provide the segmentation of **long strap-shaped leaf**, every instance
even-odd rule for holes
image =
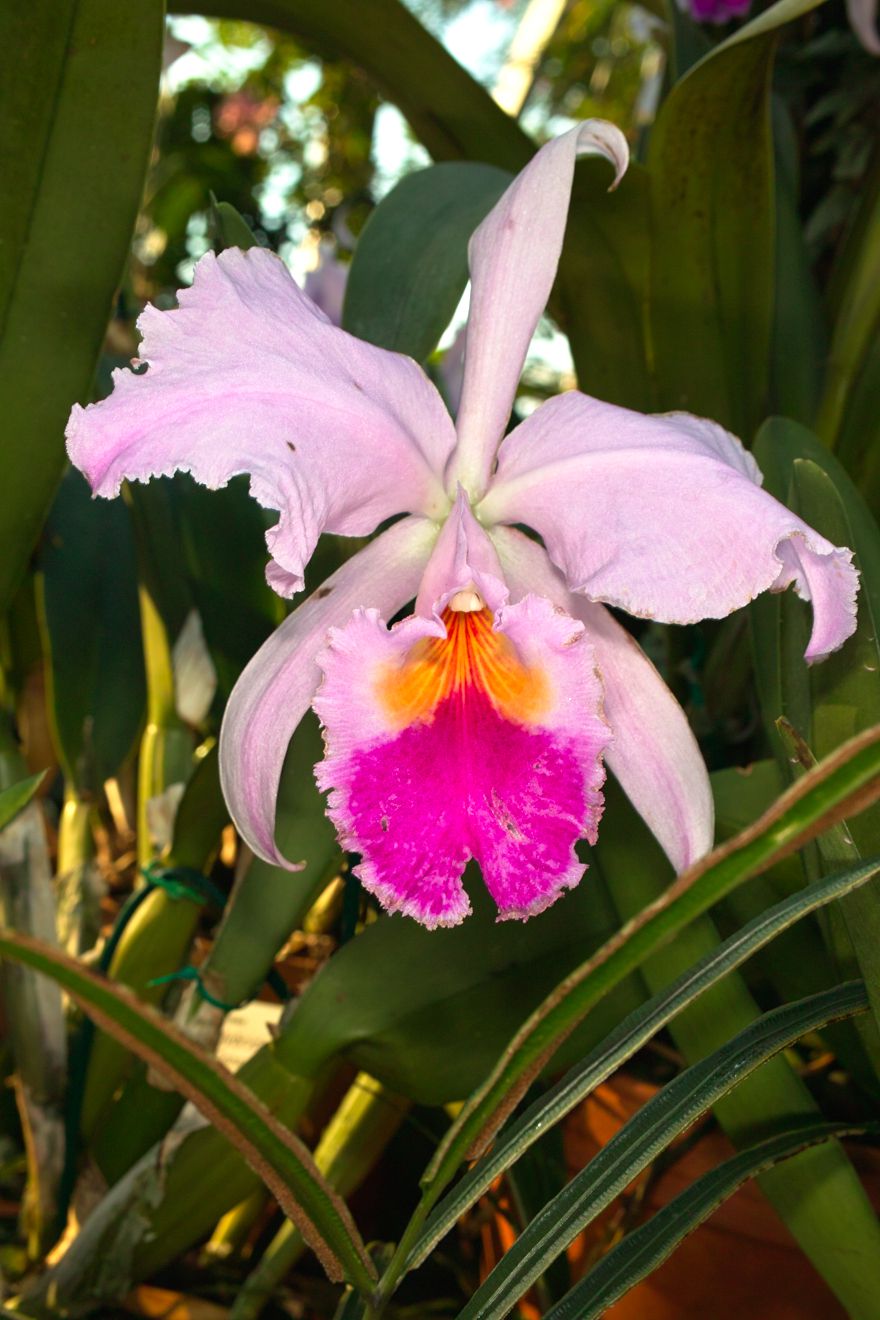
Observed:
[[[698,1117],[761,1064],[804,1034],[834,1020],[860,1012],[868,1005],[863,982],[850,982],[769,1012],[719,1050],[677,1076],[628,1121],[609,1143],[535,1217],[460,1313],[457,1320],[502,1320],[553,1259],[663,1150]]]
[[[649,1222],[631,1232],[616,1246],[546,1314],[545,1320],[597,1320],[614,1303],[667,1259],[679,1244],[747,1181],[810,1146],[848,1135],[880,1132],[880,1124],[852,1124],[815,1122],[795,1126],[736,1155],[701,1177],[654,1215]]]
[[[880,872],[880,859],[835,875],[788,898],[761,914],[678,977],[673,983],[626,1017],[598,1047],[572,1068],[505,1130],[490,1152],[461,1179],[433,1212],[409,1258],[408,1269],[417,1268],[454,1224],[520,1156],[556,1122],[569,1112],[700,994],[736,968],[797,920],[868,882]]]
[[[169,1079],[241,1153],[267,1185],[317,1255],[332,1280],[345,1278],[367,1293],[373,1287],[374,1269],[346,1206],[321,1175],[307,1148],[274,1117],[248,1088],[216,1060],[199,1049],[153,1009],[141,1003],[130,991],[99,977],[59,951],[23,935],[0,931],[0,955],[35,968],[64,986],[96,1024]]]
[[[4,428],[2,485],[0,489],[0,614],[4,613],[20,580],[65,463],[63,428],[73,401],[86,402],[114,296],[127,257],[152,141],[164,29],[162,0],[126,5],[113,0],[31,0],[0,5],[0,121],[3,137],[3,204],[0,210],[0,410]]]
[[[675,880],[662,899],[631,920],[589,960],[569,974],[519,1030],[485,1084],[467,1102],[437,1152],[423,1180],[426,1191],[425,1202],[433,1202],[467,1156],[480,1154],[521,1097],[531,1080],[589,1009],[661,945],[737,886],[795,850],[836,821],[861,810],[880,797],[880,725],[848,741],[779,798],[760,819],[695,864]]]

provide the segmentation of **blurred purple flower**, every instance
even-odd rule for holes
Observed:
[[[680,8],[699,23],[724,24],[736,18],[741,18],[748,14],[751,7],[752,0],[678,0]]]

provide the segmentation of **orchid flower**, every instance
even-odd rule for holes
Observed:
[[[545,908],[583,876],[574,843],[597,838],[606,761],[679,872],[713,845],[713,809],[708,777],[686,718],[653,666],[605,605],[678,625],[725,616],[761,592],[793,586],[814,605],[808,661],[837,649],[854,629],[856,578],[849,550],[837,549],[765,492],[754,459],[720,425],[688,415],[645,416],[572,391],[550,400],[504,437],[527,348],[550,293],[561,249],[575,161],[580,152],[601,153],[622,177],[629,156],[622,133],[603,121],[588,121],[540,149],[475,232],[469,247],[471,294],[462,397],[456,423],[416,362],[355,339],[337,327],[301,292],[278,257],[256,249],[203,256],[175,311],[146,308],[139,322],[146,372],[117,371],[111,398],[71,414],[69,454],[99,495],[114,497],[123,481],[185,470],[212,489],[246,471],[254,498],[281,516],[267,534],[269,583],[285,597],[301,590],[305,566],[322,531],[361,537],[403,513],[290,614],[245,668],[230,698],[221,733],[221,773],[226,799],[241,833],[259,857],[295,870],[274,843],[275,802],[284,756],[295,728],[311,704],[323,723],[326,751],[316,775],[345,848],[360,853],[359,877],[389,911],[404,912],[429,926],[458,924],[470,910],[461,873],[474,857],[503,918],[524,918]]]

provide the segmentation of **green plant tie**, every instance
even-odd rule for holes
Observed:
[[[141,868],[141,872],[150,887],[163,889],[173,900],[185,899],[200,904],[209,902],[221,909],[225,906],[226,898],[222,891],[198,870],[184,866],[166,867],[157,862],[151,862]]]
[[[226,1013],[230,1012],[250,1001],[245,1000],[238,1004],[228,1004],[215,996],[206,988],[200,970],[190,963],[172,972],[152,979],[148,983],[151,988],[171,983],[176,981],[195,982],[198,988],[198,992],[202,998],[215,1007]]]
[[[178,981],[193,982],[197,985],[199,994],[210,1004],[224,1012],[231,1012],[251,1002],[253,997],[247,998],[235,1004],[226,1003],[215,996],[206,988],[200,969],[188,963],[179,969],[153,979],[149,982],[150,988]],[[284,1003],[291,997],[284,981],[273,968],[266,978],[268,983]]]

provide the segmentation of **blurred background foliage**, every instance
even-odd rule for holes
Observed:
[[[343,281],[355,262],[344,319],[368,338],[422,355],[452,405],[459,385],[466,235],[537,144],[591,115],[624,128],[638,162],[613,198],[594,162],[579,166],[561,280],[532,345],[517,413],[574,384],[644,409],[689,405],[738,426],[759,455],[770,489],[835,542],[854,546],[864,578],[859,635],[826,666],[804,669],[805,606],[767,597],[729,620],[674,630],[626,619],[687,710],[712,771],[722,840],[754,821],[809,764],[880,721],[877,627],[880,616],[880,281],[880,62],[860,47],[841,0],[777,7],[768,33],[728,49],[738,24],[702,25],[660,0],[376,0],[376,6],[303,0],[214,0],[215,16],[172,14],[145,0],[137,29],[105,0],[39,1],[32,24],[10,12],[0,19],[9,159],[17,163],[30,219],[9,212],[0,231],[0,409],[8,421],[0,509],[0,913],[3,924],[60,947],[134,992],[231,1065],[280,1120],[301,1134],[371,1240],[397,1242],[419,1197],[418,1179],[466,1098],[543,995],[668,885],[668,866],[614,790],[587,884],[526,927],[496,926],[485,903],[461,930],[432,933],[381,917],[350,875],[311,777],[321,744],[316,721],[304,721],[289,751],[279,799],[279,844],[308,864],[295,878],[252,858],[234,833],[219,791],[215,737],[235,678],[288,609],[264,584],[266,518],[239,479],[211,494],[183,475],[127,489],[120,501],[92,503],[78,473],[62,473],[61,429],[71,403],[108,394],[113,371],[137,355],[136,317],[147,301],[169,308],[205,251],[255,242],[274,249],[334,320],[343,317]],[[864,997],[799,1010],[802,1029],[740,1089],[732,1081],[686,1136],[660,1129],[654,1159],[625,1163],[630,1185],[565,1251],[548,1249],[519,1315],[550,1315],[572,1285],[691,1180],[761,1139],[828,1123],[872,1133],[865,1145],[817,1147],[762,1175],[761,1188],[646,1282],[630,1260],[628,1297],[609,1314],[880,1318],[880,1226],[876,1123],[880,1073],[877,882],[811,899],[833,871],[880,852],[880,807],[869,808],[715,901],[570,1020],[578,1028],[525,1095],[535,1127],[461,1215],[387,1313],[412,1319],[458,1315],[525,1226],[660,1088],[715,1051],[720,1076],[741,1033],[761,1033],[770,1011],[865,980]],[[357,1297],[341,1298],[251,1168],[147,1063],[10,954],[1,966],[0,1269],[13,1315],[166,1314],[185,1319],[362,1316]],[[557,1127],[539,1112],[560,1069],[602,1050],[628,1014],[657,1012],[657,1034],[619,1046],[615,1071]],[[443,186],[431,160],[462,170],[461,205],[443,218],[450,258],[425,260]],[[655,1000],[697,958],[710,960],[699,994],[664,1017]],[[360,544],[324,537],[306,584],[314,589]],[[737,956],[724,941],[772,908],[774,941]],[[720,248],[738,273],[716,307],[699,263]],[[103,63],[83,79],[60,34],[63,18]],[[402,287],[419,280],[427,295],[415,318],[394,315]],[[95,276],[70,319],[70,272]],[[838,789],[837,816],[876,774]],[[54,130],[32,107],[56,88]],[[679,278],[691,301],[670,305]],[[507,1314],[497,1296],[479,1315]]]

